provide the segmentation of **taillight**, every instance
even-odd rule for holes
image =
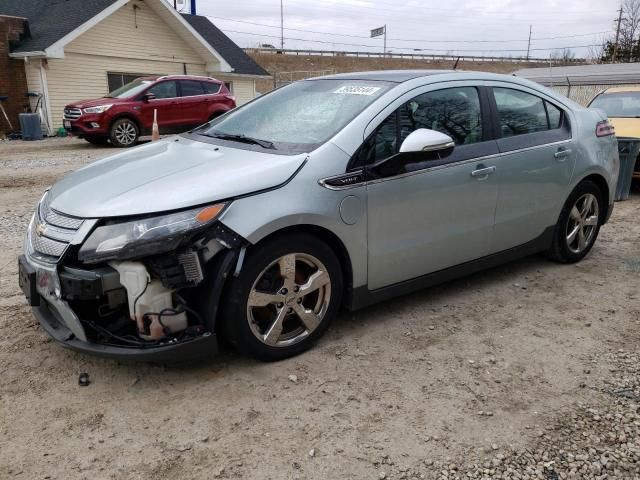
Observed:
[[[615,128],[607,119],[598,123],[596,127],[596,137],[603,137],[608,136],[615,135]]]

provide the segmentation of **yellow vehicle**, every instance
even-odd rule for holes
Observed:
[[[597,108],[604,111],[609,118],[610,123],[614,125],[616,136],[620,138],[640,138],[640,87],[612,87],[598,94],[589,104],[589,108]],[[633,173],[634,180],[640,180],[640,157],[636,161]]]

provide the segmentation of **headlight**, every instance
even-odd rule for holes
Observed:
[[[83,112],[89,114],[98,114],[102,113],[106,111],[114,105],[112,104],[107,104],[109,105],[104,105],[86,108],[83,109]]]
[[[90,235],[81,248],[78,255],[80,260],[89,263],[117,259],[124,259],[160,253],[174,250],[184,239],[185,235],[193,233],[204,228],[216,220],[227,204],[217,204],[170,214],[146,218],[123,223],[117,223],[99,227]]]

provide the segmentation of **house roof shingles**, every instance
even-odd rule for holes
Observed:
[[[12,51],[16,53],[39,51],[43,51],[87,21],[117,1],[115,0],[1,0],[0,5],[0,15],[7,15],[27,18],[29,24],[30,38],[26,38]]]
[[[268,76],[271,75],[253,60],[237,45],[207,18],[203,16],[197,15],[181,14],[185,19],[233,68],[235,74],[257,75],[262,76]]]
[[[0,0],[0,15],[6,15],[26,18],[29,23],[30,34],[13,49],[12,53],[35,52],[41,52],[116,2],[118,0]],[[239,47],[205,17],[197,15],[189,15],[183,14],[183,18],[218,52],[233,69],[234,74],[269,76],[267,72],[255,62]]]

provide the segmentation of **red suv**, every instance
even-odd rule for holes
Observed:
[[[81,101],[66,106],[64,110],[64,128],[71,133],[94,144],[106,144],[110,141],[115,147],[129,147],[135,145],[141,135],[151,134],[155,110],[157,110],[157,118],[160,134],[179,133],[202,124],[236,107],[235,99],[222,82],[208,77],[180,76],[163,76],[161,77],[141,77],[101,98]]]

